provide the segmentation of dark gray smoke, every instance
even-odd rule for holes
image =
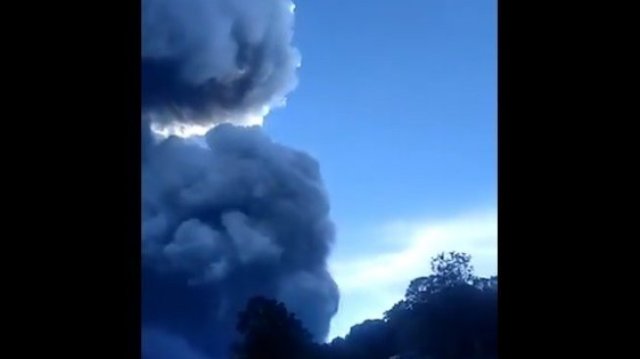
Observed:
[[[164,331],[153,329],[145,329],[142,334],[142,359],[174,359],[178,358],[183,359],[210,359],[196,350],[185,340],[179,337],[162,332]]]
[[[327,198],[316,161],[303,153],[272,142],[259,127],[237,127],[223,123],[207,133],[205,146],[188,139],[172,137],[155,144],[146,126],[143,143],[142,198],[143,303],[142,310],[146,358],[157,359],[152,353],[184,349],[190,352],[183,357],[197,357],[199,351],[210,357],[223,357],[234,335],[237,313],[252,295],[262,295],[283,301],[302,321],[319,341],[328,334],[330,320],[337,310],[338,294],[336,285],[327,271],[326,261],[334,235]],[[155,342],[164,342],[170,349],[162,350],[155,347]]]
[[[166,125],[175,122],[203,125],[225,122],[243,122],[252,117],[262,117],[268,109],[284,102],[286,96],[296,85],[295,71],[301,61],[297,51],[291,44],[294,19],[291,0],[142,0],[142,93],[143,113],[153,117],[155,124]]]
[[[260,295],[284,301],[318,340],[324,339],[338,304],[338,289],[325,266],[334,234],[329,215],[329,206],[317,163],[306,154],[272,142],[258,127],[235,127],[224,122],[241,124],[263,115],[272,107],[281,104],[296,84],[295,72],[300,59],[292,45],[293,13],[291,0],[143,0],[142,37],[142,256],[142,285],[143,359],[224,358],[234,337],[237,314],[251,296]],[[173,137],[156,140],[150,126],[216,126],[202,141]]]

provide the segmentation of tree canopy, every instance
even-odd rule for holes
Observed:
[[[245,340],[235,347],[236,357],[244,359],[387,359],[395,356],[412,355],[417,358],[446,359],[497,358],[497,295],[498,277],[483,278],[475,276],[470,255],[463,253],[451,252],[439,254],[431,260],[431,274],[411,281],[403,298],[385,313],[383,319],[368,320],[354,326],[344,338],[337,338],[326,344],[313,343],[311,336],[293,314],[289,313],[283,304],[269,299],[257,297],[249,301],[245,310],[239,315],[238,330]]]

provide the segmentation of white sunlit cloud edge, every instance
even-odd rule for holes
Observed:
[[[263,126],[265,117],[271,112],[271,107],[266,105],[257,111],[252,112],[240,116],[235,115],[218,119],[212,119],[209,121],[190,121],[186,122],[180,121],[175,121],[168,124],[163,124],[159,121],[153,121],[153,115],[151,115],[151,131],[161,138],[166,138],[170,136],[175,136],[185,138],[203,136],[210,130],[219,124],[226,123],[232,123],[238,126]],[[280,107],[286,105],[285,99],[281,101]]]
[[[441,252],[458,251],[470,254],[477,275],[488,276],[497,274],[497,208],[491,207],[482,210],[467,212],[455,217],[438,219],[422,218],[393,220],[384,224],[379,228],[377,237],[369,240],[393,244],[396,249],[375,254],[333,261],[330,264],[330,270],[340,289],[341,295],[340,310],[332,322],[329,339],[346,335],[351,326],[367,319],[381,318],[384,312],[403,297],[406,288],[411,280],[417,277],[430,274],[430,258]]]

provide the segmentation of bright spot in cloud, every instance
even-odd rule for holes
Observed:
[[[368,240],[393,246],[395,250],[353,258],[348,258],[330,263],[330,270],[340,289],[341,301],[339,312],[332,322],[329,338],[346,335],[351,327],[367,319],[381,318],[383,313],[404,297],[404,293],[410,281],[416,277],[428,275],[430,271],[430,258],[441,252],[458,251],[470,254],[477,275],[488,276],[497,274],[497,209],[490,209],[485,211],[470,213],[457,217],[438,220],[424,219],[392,221],[380,228],[378,237]]]
[[[220,123],[232,123],[238,126],[262,126],[265,118],[269,113],[271,109],[269,106],[263,106],[261,109],[253,113],[250,113],[243,116],[235,116],[221,121],[217,121],[204,125],[180,122],[175,122],[168,125],[160,125],[156,122],[151,123],[151,130],[162,139],[173,135],[184,138],[197,137],[203,136],[210,130]],[[281,105],[286,105],[286,102]],[[200,122],[207,122],[205,121],[197,121]]]
[[[155,123],[151,125],[151,130],[156,134],[163,138],[168,137],[172,135],[180,137],[185,138],[196,136],[202,136],[206,134],[214,125],[205,126],[201,125],[189,124],[175,123],[168,126],[160,126]]]

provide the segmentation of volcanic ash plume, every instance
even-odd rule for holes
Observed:
[[[237,313],[252,295],[262,295],[283,301],[302,321],[319,341],[327,335],[331,318],[337,310],[339,291],[326,269],[326,261],[333,238],[333,226],[329,218],[329,205],[321,180],[318,164],[307,155],[272,142],[259,127],[240,127],[224,124],[216,127],[206,135],[206,147],[186,139],[171,137],[158,143],[144,141],[142,197],[143,207],[142,249],[143,253],[143,324],[146,341],[159,341],[158,337],[170,337],[176,348],[193,348],[210,356],[223,355],[233,337]],[[152,358],[153,342],[147,342],[148,358]]]
[[[296,85],[295,72],[300,63],[300,57],[297,51],[291,44],[294,23],[293,4],[288,0],[142,0],[142,63],[143,113],[153,118],[154,127],[175,128],[187,126],[209,128],[216,123],[229,122],[240,124],[259,124],[272,107],[283,104],[286,96]]]
[[[293,4],[287,0],[143,0],[142,37],[142,256],[143,271],[142,284],[143,359],[224,358],[234,337],[237,314],[251,296],[260,295],[280,300],[299,317],[317,340],[324,339],[338,304],[338,289],[325,266],[333,238],[333,226],[329,218],[329,206],[317,164],[309,155],[272,142],[259,127],[234,127],[259,122],[271,107],[282,104],[296,83],[295,71],[299,64],[299,56],[291,44],[293,29]],[[172,136],[159,140],[151,130],[197,127],[211,129],[202,141]]]

